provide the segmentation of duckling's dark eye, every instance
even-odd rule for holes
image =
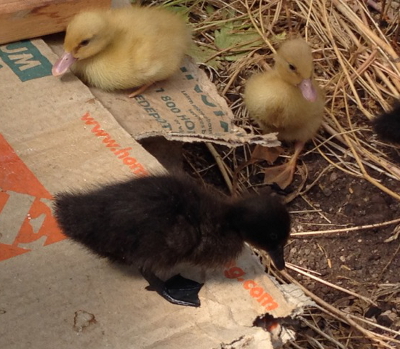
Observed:
[[[290,64],[289,65],[289,69],[293,71],[296,71],[296,67],[294,65]]]
[[[86,40],[82,40],[79,45],[79,46],[83,47],[81,46],[87,46],[89,44],[90,40],[88,39],[84,39]]]

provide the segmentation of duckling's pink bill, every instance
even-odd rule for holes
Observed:
[[[73,57],[72,53],[65,52],[55,63],[52,68],[52,75],[55,76],[60,76],[64,74],[77,59]]]
[[[317,94],[316,90],[312,84],[312,83],[311,79],[304,79],[299,85],[299,87],[302,93],[303,97],[307,100],[311,102],[315,102],[317,98]]]

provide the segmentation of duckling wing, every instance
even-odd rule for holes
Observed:
[[[274,72],[264,73],[256,74],[250,78],[246,84],[245,97],[245,102],[248,110],[251,117],[255,119],[265,131],[273,132],[287,124],[287,109],[290,102],[289,96],[292,88],[276,77]]]
[[[130,195],[121,191],[121,186],[114,185],[101,188],[92,192],[84,193],[60,193],[56,195],[54,207],[55,216],[60,227],[65,235],[80,243],[93,252],[102,257],[107,257],[115,261],[119,261],[125,263],[131,263],[132,258],[137,247],[140,236],[138,232],[138,224],[132,215]]]
[[[245,101],[247,107],[250,115],[260,126],[264,132],[279,132],[278,138],[282,140],[291,141],[299,140],[304,142],[313,137],[322,122],[324,103],[324,98],[322,90],[312,81],[314,87],[317,94],[316,100],[313,102],[306,100],[302,94],[300,88],[291,85],[283,81],[273,70],[272,72],[257,74],[250,78],[246,84]]]
[[[182,256],[185,256],[193,250],[200,242],[201,236],[195,224],[189,221],[188,218],[181,214],[176,217],[176,220],[172,227],[165,232],[165,240],[166,244],[171,251]]]
[[[170,176],[149,176],[103,187],[88,193],[64,193],[56,195],[55,208],[55,215],[60,226],[66,235],[82,244],[100,256],[109,258],[114,261],[135,265],[155,271],[170,268],[181,261],[190,260],[190,252],[195,249],[201,238],[199,225],[201,220],[199,206],[201,195],[194,183]]]
[[[137,241],[137,247],[135,250],[135,257],[136,263],[144,269],[156,272],[170,269],[177,264],[184,262],[191,262],[191,254],[200,243],[201,237],[195,225],[186,218],[181,212],[177,212],[172,203],[171,208],[168,212],[165,211],[161,214],[155,214],[153,217],[154,223],[147,229],[141,233]]]
[[[109,25],[117,30],[112,46],[93,58],[91,63],[80,62],[83,68],[81,75],[86,75],[86,79],[92,84],[108,90],[137,87],[165,79],[178,70],[184,55],[188,50],[191,40],[190,32],[183,19],[177,15],[161,8],[133,7],[128,12],[125,8],[113,10]]]

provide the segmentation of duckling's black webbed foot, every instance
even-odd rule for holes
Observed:
[[[155,275],[155,274],[141,269],[140,271],[145,279],[149,282],[149,286],[145,288],[148,290],[156,291],[158,294],[171,303],[179,305],[187,306],[200,307],[200,302],[198,294],[203,285],[193,280],[187,279],[178,274],[172,277],[164,282]]]
[[[198,294],[204,283],[199,283],[193,280],[187,279],[183,277],[179,274],[177,274],[166,281],[164,288],[165,293],[163,296],[171,302],[175,304],[198,307],[200,306],[200,302]],[[169,299],[165,297],[171,297]]]

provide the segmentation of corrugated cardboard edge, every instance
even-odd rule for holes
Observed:
[[[234,117],[224,98],[219,95],[215,86],[208,78],[204,71],[199,68],[190,57],[186,57],[179,72],[167,80],[158,82],[149,87],[143,94],[132,99],[128,97],[130,91],[123,91],[107,92],[94,87],[89,87],[93,94],[111,113],[124,129],[136,139],[140,140],[151,137],[162,136],[169,140],[184,142],[208,142],[233,147],[241,146],[245,144],[256,144],[268,147],[275,147],[281,144],[274,133],[262,135],[249,134],[243,129],[233,124]],[[61,42],[49,42],[50,47],[56,54],[61,55],[63,51]],[[210,129],[202,128],[197,121],[201,121],[202,115],[210,121]],[[69,72],[61,80],[68,85],[73,79],[73,74]],[[185,132],[185,120],[195,127],[189,132]],[[197,120],[191,113],[197,113]],[[221,121],[225,125],[224,129],[220,125]],[[165,105],[170,102],[170,109]],[[169,99],[163,102],[160,98]],[[179,109],[179,113],[173,112]],[[178,133],[177,127],[181,128]]]

